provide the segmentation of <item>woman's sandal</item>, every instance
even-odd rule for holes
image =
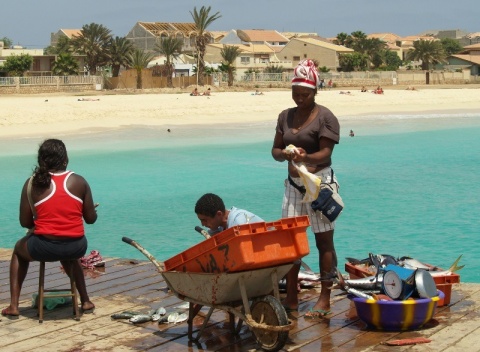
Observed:
[[[84,314],[92,314],[94,311],[96,307],[95,306],[94,304],[93,307],[92,307],[88,309],[86,309],[80,308],[81,313]]]
[[[322,318],[332,314],[331,310],[317,309],[310,308],[308,312],[305,315],[305,317],[310,318]]]
[[[19,315],[19,314],[10,313],[8,310],[8,307],[3,309],[2,308],[1,315],[7,317],[11,319],[18,319]]]

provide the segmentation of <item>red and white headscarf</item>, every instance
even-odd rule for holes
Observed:
[[[317,88],[319,79],[317,70],[313,61],[309,59],[301,60],[294,70],[294,77],[292,80],[292,85],[298,85],[310,88],[315,89]]]

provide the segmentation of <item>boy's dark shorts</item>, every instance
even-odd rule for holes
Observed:
[[[27,240],[27,248],[30,255],[34,260],[39,261],[51,262],[53,261],[77,259],[83,257],[87,250],[88,244],[86,236],[68,239],[63,238],[60,240],[53,240],[40,235],[31,234]]]

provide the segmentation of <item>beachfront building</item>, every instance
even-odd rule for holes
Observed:
[[[293,39],[291,38],[310,37],[317,37],[322,38],[324,41],[331,42],[326,38],[319,37],[317,33],[309,32],[281,32],[281,34],[289,40]]]
[[[409,51],[413,50],[414,48],[413,43],[420,40],[431,41],[439,40],[438,38],[437,40],[434,36],[428,35],[413,35],[415,36],[411,36],[403,37],[398,40],[397,39],[396,45],[401,48],[402,55],[401,59],[405,61]]]
[[[234,66],[236,69],[237,78],[243,75],[248,71],[262,71],[269,66],[285,64],[290,68],[291,66],[291,62],[280,62],[276,56],[276,51],[268,45],[264,44],[227,44],[229,45],[238,47],[240,50],[240,54],[235,61]],[[221,55],[221,51],[226,44],[209,44],[206,48],[206,61],[213,65],[221,63],[223,59]]]
[[[58,42],[61,37],[66,37],[69,39],[73,39],[74,36],[80,36],[81,34],[81,29],[59,29],[56,33],[51,33],[50,44],[52,47],[56,46]]]
[[[403,59],[403,50],[401,47],[396,44],[400,41],[401,41],[401,37],[393,33],[372,33],[367,35],[368,40],[369,39],[378,39],[386,43],[387,47],[385,48],[390,51],[395,52],[400,59]]]
[[[474,33],[470,33],[460,40],[460,44],[463,46],[471,45],[476,44],[480,44],[480,32],[472,32]]]
[[[284,61],[279,60],[276,54],[283,49],[285,45],[289,42],[289,39],[278,32],[274,30],[255,29],[251,30],[242,30],[238,29],[229,31],[218,43],[224,45],[240,45],[241,52],[239,65],[235,65],[240,72],[251,70],[260,71],[272,64],[291,67],[291,61],[286,60]]]
[[[455,71],[464,70],[466,69],[470,71],[471,76],[480,76],[480,43],[476,44],[470,45],[464,47],[462,51],[458,54],[452,55],[447,58],[448,64],[440,67],[446,70]]]
[[[354,52],[354,50],[349,48],[324,41],[308,37],[302,37],[298,38],[293,38],[277,53],[277,57],[281,60],[292,62],[292,67],[296,66],[298,62],[306,58],[314,59],[319,62],[319,66],[321,67],[325,66],[332,71],[336,71],[339,66],[339,56],[342,54],[350,54]]]
[[[7,57],[14,55],[29,55],[34,59],[29,71],[25,74],[28,76],[48,76],[52,75],[52,67],[53,63],[57,60],[57,55],[44,55],[44,49],[27,49],[20,46],[14,46],[11,48],[4,48],[3,44],[0,40],[0,76],[1,74],[1,68]],[[73,54],[74,58],[78,61],[78,70],[79,74],[84,73],[85,67],[85,55],[79,55]]]
[[[240,40],[244,43],[259,44],[264,44],[272,46],[285,46],[289,42],[288,38],[287,38],[275,30],[261,30],[257,29],[253,30],[241,30],[236,30],[236,34]]]
[[[154,52],[156,44],[161,41],[162,38],[173,37],[179,38],[183,42],[182,51],[187,54],[193,55],[196,52],[195,43],[197,32],[197,26],[193,23],[148,22],[137,22],[134,27],[130,30],[126,36],[126,38],[132,42],[136,48],[150,52]],[[211,33],[207,31],[206,34],[209,39],[209,43],[214,43],[214,37]]]
[[[14,46],[11,48],[4,48],[3,43],[4,42],[0,42],[0,73],[4,63],[9,56],[29,55],[34,59],[28,75],[41,75],[46,74],[50,75],[51,67],[52,64],[55,60],[55,56],[47,56],[43,55],[43,49],[27,49],[20,46]]]
[[[275,30],[254,29],[252,30],[242,30],[239,29],[235,30],[231,30],[216,42],[222,44],[246,44],[263,45],[283,47],[288,43],[289,39],[281,34]]]

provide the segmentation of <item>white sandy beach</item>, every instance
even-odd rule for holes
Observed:
[[[98,131],[130,126],[169,126],[204,124],[245,123],[275,121],[280,111],[294,105],[289,91],[266,91],[261,95],[256,96],[249,92],[213,92],[211,97],[192,97],[188,93],[170,94],[147,94],[113,95],[109,94],[92,96],[52,94],[48,95],[8,96],[0,96],[0,138],[9,138],[34,136],[39,137],[50,137],[54,135],[73,134],[77,131]],[[317,96],[316,101],[332,110],[342,121],[361,119],[366,116],[370,117],[401,114],[436,113],[455,114],[480,112],[480,89],[423,89],[417,91],[386,89],[384,96],[352,90],[351,95],[340,94],[340,90],[320,91]],[[78,101],[82,98],[98,100]]]

